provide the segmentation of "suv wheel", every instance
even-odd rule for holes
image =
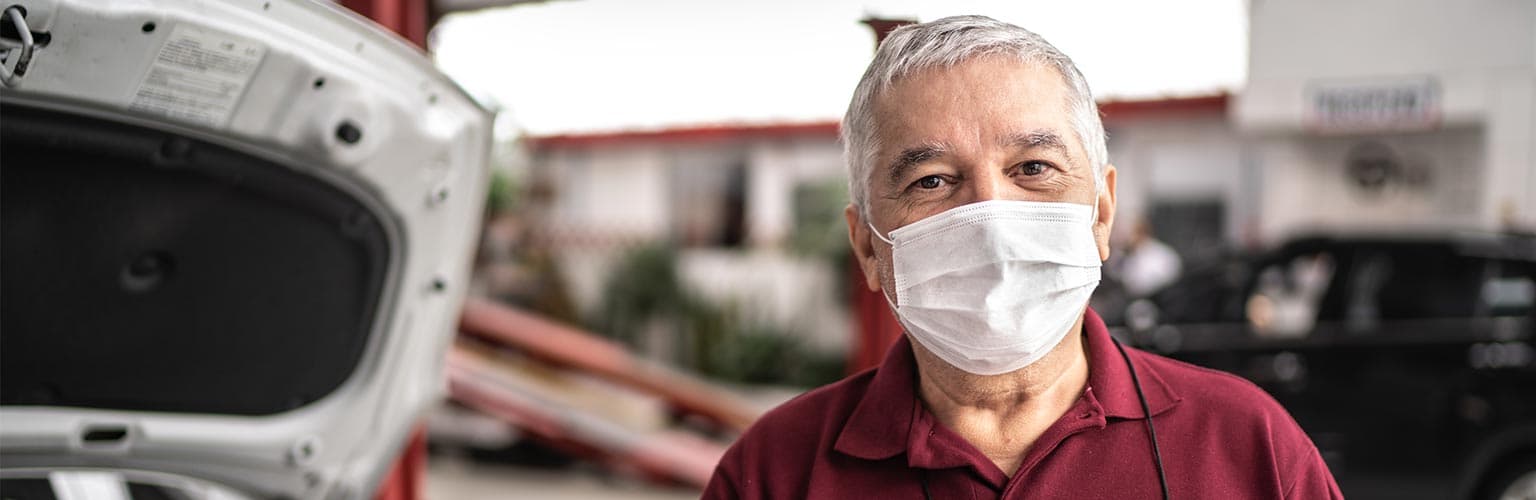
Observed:
[[[1536,455],[1529,455],[1515,460],[1495,473],[1489,476],[1490,480],[1484,483],[1482,490],[1484,494],[1478,498],[1490,500],[1536,500]]]

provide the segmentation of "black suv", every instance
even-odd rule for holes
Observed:
[[[1530,235],[1484,234],[1465,236],[1424,236],[1316,237],[1295,240],[1265,254],[1212,263],[1190,271],[1181,281],[1150,298],[1125,307],[1123,333],[1138,345],[1189,362],[1239,374],[1263,387],[1285,406],[1314,439],[1348,498],[1536,498],[1536,306],[1536,238]]]

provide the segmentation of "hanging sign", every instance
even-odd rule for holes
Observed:
[[[1440,87],[1432,78],[1422,77],[1408,79],[1341,82],[1319,82],[1308,86],[1306,92],[1306,127],[1317,132],[1346,133],[1431,130],[1439,125],[1441,118]]]

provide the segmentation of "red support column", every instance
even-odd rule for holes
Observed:
[[[426,49],[426,38],[429,27],[430,8],[426,0],[340,0],[342,5],[374,21],[389,30],[401,36],[421,48]]]
[[[424,472],[426,468],[427,455],[425,430],[423,426],[418,425],[403,448],[401,454],[378,488],[375,500],[418,500],[423,498]]]

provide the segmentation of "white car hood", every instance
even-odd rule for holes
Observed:
[[[93,470],[131,471],[126,476],[206,482],[251,497],[359,498],[371,495],[422,414],[443,392],[442,362],[462,304],[487,187],[491,114],[433,67],[422,52],[339,6],[295,0],[224,2],[182,0],[18,0],[36,45],[24,67],[1,88],[4,165],[0,173],[4,289],[0,320],[0,478],[43,477],[56,469],[89,482]],[[14,67],[19,48],[11,41],[7,62]]]

